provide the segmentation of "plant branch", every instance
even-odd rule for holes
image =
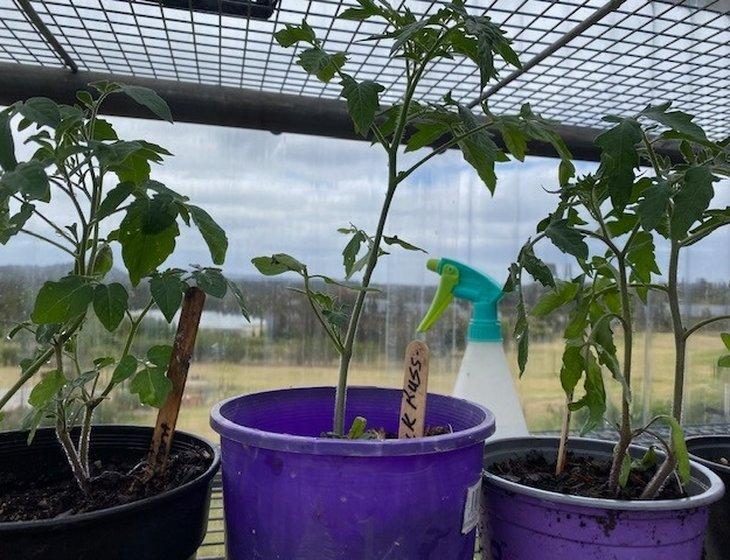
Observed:
[[[50,226],[61,236],[71,243],[75,243],[75,240],[61,228],[56,224],[40,212],[34,207],[32,211],[33,214],[38,217]],[[12,198],[21,204],[25,202],[22,198],[17,196],[18,195],[13,195]]]
[[[318,321],[329,337],[340,355],[342,353],[343,349],[342,343],[326,320],[322,315],[313,298],[311,295],[310,282],[310,277],[305,270],[303,275],[306,297],[314,314]]]
[[[714,317],[699,321],[691,327],[687,328],[684,334],[684,339],[687,339],[694,333],[698,330],[712,323],[726,320],[730,320],[730,314],[728,315],[723,315]]]
[[[671,245],[668,272],[668,298],[675,345],[675,369],[672,413],[677,421],[681,421],[683,401],[687,336],[684,326],[679,304],[678,273],[679,256],[680,246],[676,240],[672,240]]]
[[[40,234],[31,231],[24,228],[22,228],[18,231],[25,234],[36,238],[46,242],[54,246],[68,254],[76,259],[76,254],[71,250],[63,245]]]

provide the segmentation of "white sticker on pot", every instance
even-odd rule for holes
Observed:
[[[479,520],[481,492],[481,488],[482,482],[480,477],[478,482],[468,488],[464,510],[462,529],[462,534],[466,534],[473,530],[477,525]]]

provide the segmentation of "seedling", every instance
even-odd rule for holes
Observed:
[[[395,235],[384,235],[389,210],[398,187],[417,170],[437,155],[456,146],[492,193],[496,186],[495,163],[510,160],[497,144],[490,130],[498,130],[507,148],[516,159],[522,160],[526,153],[528,140],[535,138],[552,143],[561,158],[560,177],[563,183],[574,173],[567,148],[548,122],[531,111],[530,105],[524,105],[518,115],[497,116],[490,112],[486,100],[482,106],[483,115],[478,116],[467,105],[448,94],[439,102],[419,101],[419,88],[437,62],[447,59],[467,59],[475,65],[483,87],[497,76],[497,56],[508,65],[520,68],[520,62],[503,31],[487,17],[472,14],[461,0],[444,4],[434,13],[419,20],[407,7],[397,10],[383,0],[357,0],[358,6],[342,10],[338,18],[356,21],[371,21],[383,27],[383,33],[362,40],[389,46],[391,63],[402,75],[388,92],[383,85],[368,79],[361,80],[346,71],[349,55],[345,52],[329,52],[309,24],[288,25],[274,36],[282,47],[301,47],[298,63],[309,74],[326,83],[338,79],[355,131],[383,149],[387,156],[387,185],[375,233],[371,234],[353,224],[338,230],[350,239],[342,252],[346,283],[311,272],[304,263],[286,254],[254,258],[253,263],[261,273],[272,276],[292,271],[303,278],[303,287],[297,290],[306,297],[315,316],[340,356],[339,377],[336,391],[333,432],[342,436],[348,375],[366,295],[371,291],[371,280],[380,257],[388,254],[387,248],[395,246],[412,251],[423,250]],[[354,302],[341,303],[331,294],[317,290],[312,281],[340,285],[354,292]],[[405,169],[399,164],[402,154],[435,145],[434,150]],[[381,101],[386,95],[401,100],[388,108],[381,105]],[[360,282],[351,283],[352,277],[361,272]]]
[[[513,263],[505,290],[516,292],[518,314],[514,331],[520,371],[524,372],[529,352],[529,317],[543,317],[567,305],[571,310],[564,334],[565,343],[560,378],[567,402],[557,465],[558,475],[564,467],[572,411],[587,409],[588,415],[583,434],[604,423],[606,396],[602,372],[607,369],[621,386],[622,398],[618,434],[608,485],[613,494],[626,482],[632,469],[638,468],[627,452],[634,439],[646,433],[655,438],[666,453],[666,459],[643,491],[642,498],[654,498],[675,471],[684,484],[690,476],[689,459],[680,422],[684,380],[684,360],[687,338],[701,327],[729,316],[713,317],[686,328],[681,317],[677,277],[680,250],[699,241],[730,222],[730,208],[710,209],[714,194],[713,183],[729,174],[727,142],[711,142],[689,114],[672,110],[669,103],[649,107],[631,117],[606,117],[614,125],[595,140],[602,151],[599,170],[562,186],[558,193],[560,200],[555,210],[537,225],[536,235],[522,247],[517,262]],[[642,427],[633,427],[631,418],[634,315],[634,305],[646,301],[649,290],[667,297],[673,321],[676,353],[675,388],[672,414],[659,415]],[[557,280],[533,249],[545,239],[576,260],[581,273],[569,281]],[[528,313],[522,293],[523,274],[527,273],[549,290]],[[656,260],[656,241],[670,245],[670,258],[666,282],[661,281]],[[656,152],[655,143],[668,140],[678,141],[683,160],[674,162]],[[623,357],[619,361],[614,335],[619,328],[623,337]],[[657,422],[669,425],[669,441],[652,429]],[[582,378],[585,392],[578,398],[574,393]],[[640,166],[649,166],[650,172],[638,172]]]
[[[111,123],[99,117],[104,102],[112,96],[127,95],[164,120],[172,121],[169,107],[154,91],[141,87],[100,81],[77,93],[76,105],[61,105],[41,96],[19,102],[0,112],[0,243],[5,244],[18,235],[28,235],[66,255],[71,263],[67,276],[45,283],[38,292],[30,319],[18,324],[8,335],[29,332],[38,344],[34,354],[21,362],[20,378],[0,399],[0,411],[23,386],[50,363],[29,394],[32,410],[22,424],[31,441],[36,430],[42,423],[52,423],[79,486],[86,494],[92,483],[89,452],[94,413],[116,389],[125,386],[144,404],[160,408],[166,401],[173,382],[165,375],[173,348],[167,345],[152,346],[143,356],[133,354],[135,337],[148,312],[156,306],[170,323],[180,307],[184,292],[192,285],[219,299],[231,290],[246,315],[242,292],[215,267],[159,270],[175,248],[181,225],[197,227],[208,247],[214,265],[223,265],[228,245],[226,234],[207,212],[167,186],[151,178],[151,164],[161,163],[171,152],[146,140],[121,141]],[[110,333],[126,332],[126,338],[118,354],[86,358],[83,327],[96,320]],[[132,286],[147,285],[149,297],[140,311],[132,310],[127,289],[122,283],[108,280],[115,260],[114,246],[119,249]],[[17,162],[10,119],[17,119],[17,132],[29,131],[25,143],[38,147],[29,161]],[[61,225],[56,218],[65,206],[69,222]],[[80,437],[72,441],[71,430],[80,426]]]

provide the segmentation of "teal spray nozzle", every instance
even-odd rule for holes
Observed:
[[[500,285],[487,275],[457,261],[445,258],[428,260],[426,268],[442,276],[430,308],[418,327],[417,332],[425,332],[433,326],[455,297],[473,302],[473,311],[468,330],[468,341],[498,341],[502,339],[497,306],[503,294]]]

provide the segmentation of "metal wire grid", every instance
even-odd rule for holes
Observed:
[[[392,103],[402,95],[403,68],[399,61],[390,61],[388,43],[361,42],[366,36],[383,31],[380,23],[339,21],[335,17],[351,0],[281,0],[273,18],[267,22],[162,7],[158,0],[30,0],[43,21],[82,70],[230,86],[308,96],[338,97],[338,84],[324,86],[293,63],[292,50],[280,48],[273,40],[273,32],[287,23],[298,23],[305,17],[332,50],[346,50],[350,55],[347,70],[363,79],[375,79],[388,88],[383,102]],[[631,0],[493,96],[489,104],[498,111],[514,111],[528,98],[538,111],[567,125],[599,126],[604,113],[633,113],[650,102],[673,100],[679,106],[698,115],[700,122],[717,138],[730,131],[730,65],[730,12],[727,0],[684,0],[662,1]],[[504,27],[525,62],[598,10],[606,0],[470,0],[466,6],[475,13],[486,13]],[[27,20],[17,0],[0,0],[0,60],[58,66],[62,63]],[[420,98],[432,102],[451,90],[457,99],[473,100],[479,93],[479,75],[471,61],[459,60],[436,63],[417,93]],[[419,16],[439,8],[437,0],[399,0]],[[503,67],[502,76],[511,70]]]

